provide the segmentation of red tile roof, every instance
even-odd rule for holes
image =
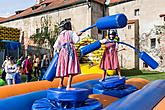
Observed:
[[[124,0],[110,0],[110,3],[113,3],[122,1]]]
[[[13,15],[4,20],[0,21],[0,23],[5,22],[12,20],[22,18],[20,17],[25,17],[29,15],[36,14],[38,14],[42,12],[49,11],[54,9],[61,8],[66,6],[73,5],[79,3],[86,2],[86,0],[46,0],[40,4],[37,4],[24,10],[24,11],[18,14]],[[105,0],[92,0],[92,1],[102,4],[104,4]],[[122,1],[120,0],[111,0],[111,2]],[[46,7],[43,7],[44,4],[46,4]],[[32,8],[33,6],[34,10]],[[37,7],[34,7],[35,6]]]
[[[0,21],[2,21],[6,19],[7,18],[0,17]]]
[[[40,4],[43,4],[50,3],[54,1],[55,0],[45,0],[45,1]]]
[[[105,0],[92,0],[98,3],[104,4]]]

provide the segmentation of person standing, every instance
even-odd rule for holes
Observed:
[[[47,69],[49,65],[49,61],[47,57],[47,55],[43,55],[43,59],[41,61],[41,74],[39,80],[41,80]]]
[[[26,76],[26,82],[30,82],[32,78],[31,73],[32,75],[32,60],[31,55],[30,53],[25,61],[25,66],[24,64],[25,68],[24,66],[24,72]]]
[[[8,85],[12,85],[14,80],[13,81],[13,76],[16,72],[17,70],[17,66],[18,65],[14,64],[14,57],[10,57],[9,60],[10,61],[6,64],[5,68],[6,74],[7,72],[6,77],[6,81]]]
[[[100,63],[100,68],[104,70],[104,73],[102,77],[101,81],[104,81],[107,73],[107,70],[117,70],[117,72],[120,78],[121,78],[120,68],[119,66],[118,55],[117,51],[118,53],[118,44],[116,40],[115,42],[115,40],[117,33],[115,31],[111,31],[108,36],[110,38],[106,39],[108,38],[105,38],[102,40],[99,41],[103,44],[105,44],[106,47],[102,57],[102,59]]]
[[[74,88],[71,88],[71,84],[73,76],[78,74],[82,71],[80,71],[80,66],[76,51],[74,45],[74,44],[79,42],[80,38],[78,37],[83,33],[81,32],[77,33],[77,35],[74,31],[73,33],[71,23],[69,20],[65,20],[61,22],[60,25],[61,32],[56,41],[54,45],[54,49],[55,51],[59,51],[59,55],[58,60],[56,71],[56,77],[59,77],[60,79],[59,85],[58,88],[62,88],[64,86],[63,83],[64,77],[69,77],[68,80],[66,90],[70,90]]]
[[[36,59],[37,57],[34,53],[33,58],[33,69],[34,77],[37,77],[37,70],[38,64],[36,63]]]
[[[22,73],[23,75],[23,70],[21,66],[19,65],[17,65],[17,71],[14,73],[13,78],[13,84],[18,84],[22,82],[21,77]]]
[[[7,55],[6,58],[3,63],[2,65],[3,71],[2,69],[2,74],[1,78],[5,81],[6,74],[5,69],[5,67],[9,61],[9,57]]]

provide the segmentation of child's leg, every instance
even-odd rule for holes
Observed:
[[[60,77],[60,80],[58,88],[62,88],[64,86],[63,83],[64,77]]]
[[[13,80],[13,84],[16,84],[15,78],[13,78],[12,82]]]
[[[101,80],[104,81],[106,76],[106,70],[104,70],[104,73]]]
[[[117,69],[117,72],[120,78],[123,77],[121,75],[120,68],[119,66]]]
[[[7,79],[7,81],[6,79],[7,85],[12,85],[13,84],[13,80],[11,79]]]
[[[67,86],[66,90],[70,90],[71,86],[71,82],[72,82],[73,75],[69,75],[68,82],[67,81]]]

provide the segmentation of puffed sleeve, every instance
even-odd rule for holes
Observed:
[[[107,43],[105,44],[106,48],[109,48],[117,44],[110,42],[112,43]]]
[[[72,40],[74,44],[79,42],[80,41],[80,37],[78,36],[77,35],[75,32],[72,32]]]
[[[60,36],[59,35],[53,47],[55,51],[56,50],[59,50],[61,46],[60,40]]]

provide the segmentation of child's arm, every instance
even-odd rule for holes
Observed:
[[[109,40],[105,38],[101,40],[99,40],[101,44],[104,44]]]
[[[83,39],[87,37],[88,36],[81,36],[83,32],[77,32],[76,35],[80,38],[78,39]]]
[[[13,72],[15,72],[19,69],[17,69],[17,65],[15,63]]]
[[[53,47],[54,49],[54,53],[57,51],[59,51],[61,47],[60,38],[60,37],[59,35]]]
[[[8,68],[8,66],[5,66],[5,71],[10,74],[14,73],[15,71],[16,73],[17,68],[13,69],[15,70]]]
[[[77,36],[81,36],[83,32],[77,32],[77,34],[76,32]]]

